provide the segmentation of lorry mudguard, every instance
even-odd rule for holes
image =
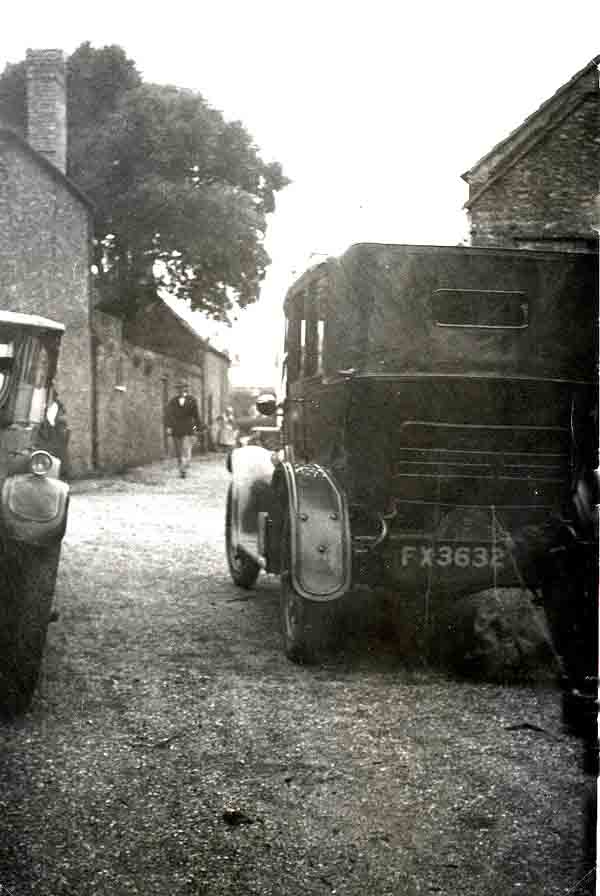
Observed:
[[[310,600],[323,602],[333,600],[343,595],[351,586],[352,559],[350,529],[347,506],[344,494],[326,469],[314,463],[293,466],[290,462],[282,462],[280,468],[286,480],[288,498],[290,565],[290,574],[293,587],[302,596]]]
[[[256,445],[248,445],[232,450],[227,460],[227,466],[232,476],[231,487],[231,543],[234,550],[240,548],[264,567],[264,560],[259,549],[258,541],[259,531],[259,514],[266,515],[270,508],[271,484],[274,468],[271,451]]]
[[[42,477],[32,473],[9,476],[4,482],[1,495],[1,509],[4,535],[10,539],[21,542],[43,546],[59,541],[63,536],[66,528],[69,496],[69,486],[63,481],[50,477]]]

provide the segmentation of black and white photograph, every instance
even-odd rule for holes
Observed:
[[[7,8],[0,38],[0,896],[600,896],[597,879],[599,466],[600,6],[595,2],[416,3],[264,0],[153,4],[107,0],[99,6],[35,0]]]

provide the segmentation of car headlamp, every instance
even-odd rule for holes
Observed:
[[[41,450],[37,450],[32,453],[30,460],[30,468],[32,473],[38,476],[47,476],[51,469],[53,464],[52,456],[48,452]]]

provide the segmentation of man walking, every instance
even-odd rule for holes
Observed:
[[[193,437],[201,429],[201,423],[196,399],[188,393],[187,384],[180,381],[176,386],[176,395],[168,402],[165,415],[165,422],[167,434],[172,436],[179,470],[180,477],[184,479],[191,461]]]

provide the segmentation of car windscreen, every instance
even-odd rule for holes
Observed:
[[[5,404],[9,391],[9,386],[14,365],[15,347],[14,333],[10,328],[0,327],[0,406]]]
[[[16,369],[14,387],[16,391],[13,417],[15,422],[40,423],[44,417],[49,386],[53,376],[57,352],[57,339],[55,334],[32,332],[20,334],[17,340],[15,365]]]

